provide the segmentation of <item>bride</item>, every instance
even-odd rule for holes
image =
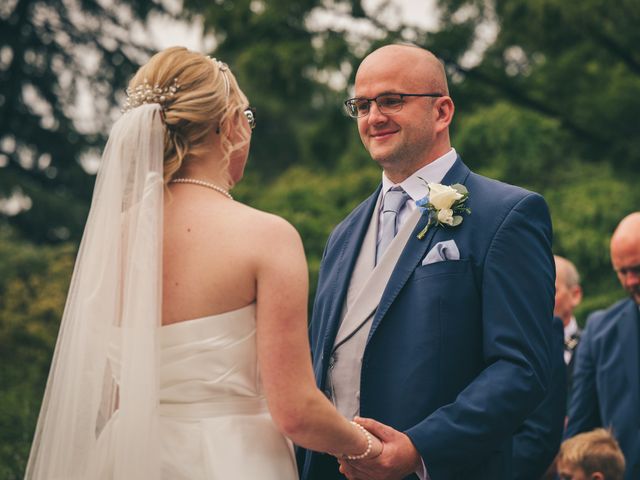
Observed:
[[[282,219],[234,201],[227,190],[242,178],[256,115],[226,64],[176,46],[157,54],[131,79],[123,116],[114,124],[103,158],[83,239],[80,247],[26,473],[26,479],[242,479],[285,480],[297,478],[291,441],[306,448],[354,459],[378,456],[382,444],[364,429],[342,417],[315,385],[310,359],[306,319],[308,276],[302,243],[295,229]]]

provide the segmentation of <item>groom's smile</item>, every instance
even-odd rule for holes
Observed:
[[[389,139],[390,138],[400,130],[397,129],[395,130],[387,130],[375,132],[372,132],[370,135],[371,138],[376,141],[384,141]]]

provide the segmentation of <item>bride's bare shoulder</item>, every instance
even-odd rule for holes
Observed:
[[[269,242],[280,242],[284,241],[293,242],[300,240],[300,235],[293,225],[285,219],[277,215],[270,213],[242,204],[236,205],[242,213],[238,220],[247,222],[246,227],[247,233],[255,235],[258,240]]]
[[[253,208],[240,202],[218,199],[214,202],[202,192],[195,192],[189,197],[175,197],[171,203],[166,206],[165,215],[165,233],[175,234],[190,242],[201,241],[210,247],[214,245],[227,248],[242,248],[243,250],[264,253],[263,249],[280,248],[301,248],[300,236],[294,227],[282,217]]]

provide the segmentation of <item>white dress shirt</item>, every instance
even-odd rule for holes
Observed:
[[[572,336],[578,332],[578,327],[576,319],[572,316],[568,325],[564,329],[564,338],[565,344]],[[564,358],[565,364],[569,364],[571,360],[573,352],[566,349],[564,351]]]
[[[406,220],[417,207],[415,202],[425,197],[428,191],[427,187],[427,183],[440,183],[455,161],[457,157],[456,149],[452,149],[437,159],[421,168],[403,181],[397,184],[392,183],[383,172],[382,177],[382,184],[381,195],[384,196],[391,188],[400,186],[410,197],[400,211],[398,217],[398,229],[400,229]],[[382,202],[380,202],[379,218],[378,223],[378,244],[380,241],[381,236],[382,214]]]

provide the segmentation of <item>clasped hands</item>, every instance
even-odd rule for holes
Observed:
[[[343,458],[339,458],[340,472],[350,480],[400,480],[421,468],[421,458],[415,447],[407,435],[388,426],[369,418],[355,417],[354,421],[364,427],[375,437],[371,456],[358,460],[350,460]]]

